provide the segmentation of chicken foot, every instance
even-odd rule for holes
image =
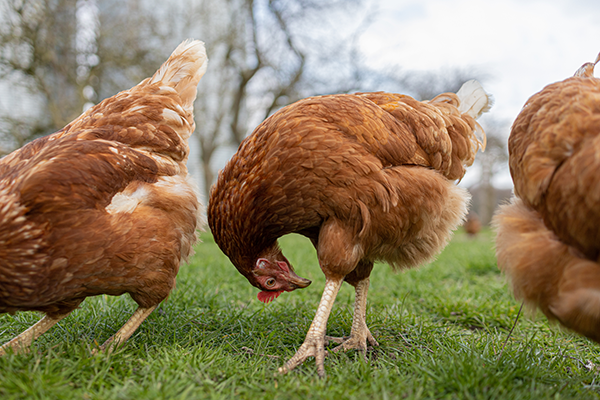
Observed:
[[[358,350],[366,361],[367,342],[373,346],[378,346],[378,343],[372,335],[366,324],[366,314],[367,294],[370,281],[368,277],[356,283],[355,290],[355,298],[353,320],[351,329],[351,333],[349,337],[334,337],[326,336],[325,339],[341,345],[334,348],[332,352],[346,351],[352,349]]]
[[[99,348],[100,351],[107,351],[109,354],[121,344],[128,340],[143,322],[154,310],[159,305],[157,305],[147,308],[139,307],[124,325],[112,336],[103,343]],[[98,350],[94,349],[91,354],[96,354]]]
[[[22,351],[26,351],[26,348],[30,346],[32,342],[38,338],[52,327],[58,322],[70,314],[70,312],[54,318],[46,315],[32,326],[11,340],[0,347],[0,356],[5,355],[8,349],[13,349],[15,353]]]
[[[333,279],[327,278],[322,297],[313,320],[307,334],[304,342],[293,357],[288,360],[284,366],[280,367],[278,371],[283,374],[288,372],[304,362],[309,357],[315,357],[316,364],[319,377],[325,377],[324,363],[325,353],[325,335],[327,322],[337,294],[343,282],[343,278],[337,279]]]

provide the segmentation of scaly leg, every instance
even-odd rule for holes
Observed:
[[[7,349],[12,348],[15,353],[26,350],[31,344],[35,340],[48,330],[58,322],[70,314],[70,312],[59,316],[57,318],[53,318],[46,315],[35,324],[11,340],[0,347],[0,357],[6,354]]]
[[[369,277],[358,282],[355,288],[355,299],[353,320],[350,337],[339,338],[331,337],[326,337],[326,339],[341,344],[333,349],[334,353],[342,350],[346,351],[351,349],[355,349],[362,353],[366,361],[367,342],[373,346],[378,346],[377,342],[372,335],[366,324],[366,313],[367,295],[369,284]]]
[[[106,351],[109,353],[121,344],[128,340],[142,323],[152,312],[157,306],[157,305],[147,308],[139,307],[125,324],[112,336],[99,347],[100,351]],[[96,349],[91,353],[96,354]]]
[[[325,333],[328,319],[334,302],[338,292],[343,282],[343,278],[337,279],[331,279],[327,278],[325,288],[315,316],[309,329],[305,340],[294,356],[283,366],[279,368],[279,373],[287,373],[302,363],[309,357],[315,357],[319,377],[325,377],[324,363],[325,353]]]

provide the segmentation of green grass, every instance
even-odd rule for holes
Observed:
[[[312,319],[325,282],[309,241],[296,235],[282,239],[284,251],[300,275],[314,281],[309,288],[284,294],[268,306],[257,301],[256,292],[214,245],[211,236],[205,233],[191,264],[182,268],[175,291],[142,325],[135,335],[113,355],[89,355],[94,343],[102,343],[122,325],[137,306],[128,296],[88,298],[78,309],[34,343],[29,354],[0,357],[0,398],[147,399],[222,398],[263,399],[351,398],[364,399],[575,399],[600,398],[600,347],[589,341],[556,328],[539,315],[523,315],[502,351],[519,309],[496,265],[489,231],[472,240],[459,231],[436,261],[419,269],[395,274],[385,265],[377,265],[372,274],[366,321],[381,345],[368,352],[368,364],[355,352],[329,355],[325,361],[327,379],[318,379],[312,358],[288,375],[275,376],[276,369],[300,347]],[[345,284],[338,297],[327,326],[329,335],[349,334],[352,319],[353,289]],[[0,316],[0,343],[10,339],[40,318],[35,312]]]

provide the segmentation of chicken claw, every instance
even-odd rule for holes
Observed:
[[[370,332],[367,326],[365,325],[358,331],[353,330],[353,333],[348,337],[331,337],[327,336],[325,339],[341,345],[335,347],[332,351],[336,353],[340,351],[357,350],[362,354],[364,360],[366,361],[367,342],[372,346],[377,346],[379,345]]]
[[[327,278],[325,288],[315,316],[307,334],[305,341],[293,357],[288,360],[285,365],[279,368],[279,373],[285,374],[304,362],[309,357],[315,357],[317,368],[318,377],[325,377],[324,363],[325,353],[325,333],[328,319],[335,299],[344,279],[331,279]]]
[[[317,336],[311,337],[307,336],[307,337],[302,345],[293,357],[288,360],[285,365],[279,368],[278,373],[285,374],[304,362],[309,357],[315,357],[315,361],[317,366],[317,372],[319,377],[325,377],[324,360],[326,355],[325,346],[325,339],[324,335],[321,337]]]
[[[366,324],[366,303],[369,284],[369,277],[357,283],[355,290],[355,299],[353,320],[350,337],[332,337],[326,336],[326,340],[341,344],[334,348],[333,352],[345,351],[354,349],[361,353],[366,362],[367,341],[372,346],[378,346],[378,343],[372,335]]]

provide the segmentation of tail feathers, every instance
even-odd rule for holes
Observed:
[[[593,77],[594,75],[594,70],[595,66],[600,60],[600,55],[599,53],[594,63],[589,62],[584,64],[578,69],[574,75],[574,76],[579,77]]]
[[[150,79],[149,84],[161,83],[172,86],[178,93],[182,100],[184,108],[192,105],[197,95],[197,85],[207,69],[207,58],[204,43],[200,41],[188,39],[180,44],[173,52],[169,58]]]
[[[460,100],[460,104],[458,108],[461,113],[466,114],[476,119],[483,113],[489,111],[493,104],[493,99],[491,95],[487,94],[481,85],[477,80],[471,80],[464,83],[457,93],[456,93]]]
[[[494,218],[494,224],[497,232],[496,247],[499,268],[509,276],[516,297],[524,299],[528,304],[539,307],[550,319],[557,320],[564,326],[600,343],[600,265],[596,262],[582,257],[573,249],[559,240],[553,232],[546,228],[540,214],[524,205],[520,199],[513,199],[512,204],[503,206]]]

